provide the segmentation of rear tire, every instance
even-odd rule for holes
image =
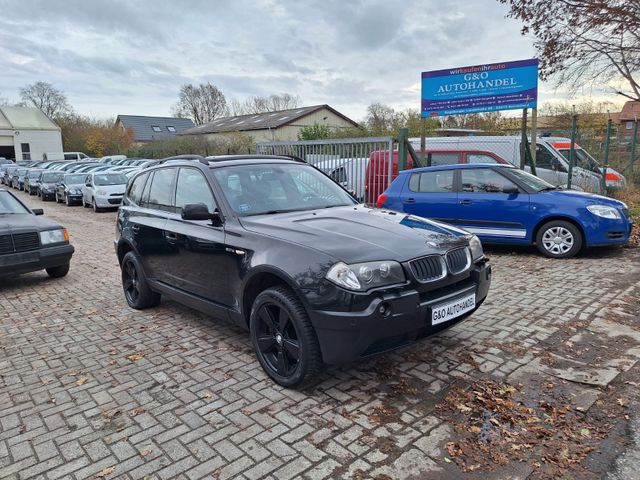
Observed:
[[[553,258],[569,258],[575,256],[581,249],[583,244],[583,240],[581,232],[576,226],[569,222],[561,220],[556,220],[545,223],[538,231],[536,235],[536,245],[539,251],[544,255]]]
[[[70,267],[70,266],[69,262],[67,264],[55,267],[51,267],[46,269],[46,271],[49,276],[53,278],[60,278],[66,276],[69,271]]]
[[[256,297],[251,310],[250,321],[251,338],[258,360],[265,371],[277,384],[288,388],[299,388],[308,383],[319,373],[323,365],[320,349],[316,334],[303,304],[293,291],[284,286],[275,286],[265,290]]]
[[[151,290],[145,277],[139,257],[132,250],[124,256],[121,266],[121,275],[124,294],[126,301],[131,308],[140,310],[155,306],[160,302],[161,295]]]

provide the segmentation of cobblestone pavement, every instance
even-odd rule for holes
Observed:
[[[446,443],[455,432],[435,408],[452,385],[489,377],[502,381],[522,377],[522,372],[554,370],[540,362],[555,335],[569,322],[589,321],[592,331],[606,328],[605,308],[640,284],[640,251],[630,249],[598,250],[570,260],[553,262],[525,249],[514,254],[504,250],[490,252],[495,276],[488,300],[471,319],[439,335],[402,351],[324,372],[320,382],[302,393],[283,389],[268,380],[254,356],[246,332],[166,300],[158,307],[141,313],[128,308],[121,292],[117,261],[112,248],[115,212],[96,214],[86,209],[45,203],[22,193],[18,196],[68,227],[76,250],[69,276],[50,280],[43,271],[0,282],[0,478],[216,478],[276,478],[458,478],[463,474],[446,457]],[[593,401],[618,374],[633,367],[640,353],[636,346],[589,375]],[[577,368],[556,369],[554,374],[579,373]],[[511,478],[525,478],[532,470],[520,469]]]

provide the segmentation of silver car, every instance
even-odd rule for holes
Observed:
[[[120,205],[127,185],[128,179],[123,173],[97,172],[93,172],[86,176],[85,184],[82,188],[82,202],[85,207],[93,207],[94,211],[98,212],[107,208],[116,208]]]

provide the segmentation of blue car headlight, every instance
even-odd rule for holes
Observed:
[[[608,206],[604,205],[587,205],[587,210],[593,214],[600,217],[610,219],[622,219],[621,215],[619,211],[613,207]]]

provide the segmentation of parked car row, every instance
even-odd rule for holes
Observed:
[[[113,156],[100,159],[85,159],[81,161],[60,160],[28,162],[22,165],[10,163],[0,165],[0,182],[5,185],[37,196],[43,201],[54,201],[68,205],[82,205],[98,211],[119,206],[128,180],[131,176],[146,167],[156,164],[160,160],[140,159],[129,159],[124,156]]]

